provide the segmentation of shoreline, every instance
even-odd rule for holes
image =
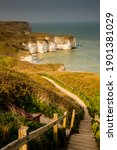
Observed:
[[[44,63],[41,63],[41,59],[39,62],[39,59],[35,59],[36,55],[37,54],[31,54],[33,55],[22,56],[20,59],[20,60],[25,62],[25,61],[30,63],[33,64],[40,64],[38,65],[47,64],[56,64],[58,63],[53,63],[49,62],[45,63],[47,62]],[[75,72],[79,73],[83,73],[84,71],[84,73],[88,72],[89,73],[93,73],[99,75],[100,75],[100,72],[86,71],[80,70],[82,71],[78,70],[80,71],[76,70],[72,70],[66,69],[66,68],[65,64],[61,63],[62,64],[63,64],[65,69],[61,70],[57,70],[61,72],[63,71],[64,72],[74,72],[75,74]]]

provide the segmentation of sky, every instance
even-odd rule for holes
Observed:
[[[99,23],[100,11],[100,0],[0,0],[0,21],[9,20],[7,21],[13,20],[11,21],[17,20],[21,21],[38,22],[42,23],[47,22],[96,22],[98,21]]]

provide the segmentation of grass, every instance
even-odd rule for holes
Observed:
[[[87,106],[88,106],[90,113],[90,115],[94,117],[95,113],[99,115],[100,115],[100,79],[99,75],[93,73],[79,72],[81,73],[75,72],[54,72],[49,74],[49,77],[53,79],[60,84],[64,86],[83,99]],[[90,106],[93,109],[91,110],[90,111]]]
[[[1,108],[4,102],[11,102],[18,105],[18,106],[23,107],[25,108],[25,104],[26,106],[30,104],[32,107],[33,103],[36,103],[36,101],[37,97],[40,101],[39,103],[45,102],[47,104],[53,104],[53,106],[58,105],[62,108],[63,105],[65,107],[63,108],[68,108],[68,107],[67,103],[69,102],[71,106],[72,102],[71,99],[60,92],[56,89],[55,89],[53,85],[48,83],[45,79],[42,79],[39,75],[38,78],[34,80],[23,74],[9,69],[5,67],[0,67],[0,90],[1,98],[0,100]],[[32,100],[32,104],[31,102]],[[38,104],[34,104],[36,105]],[[79,108],[80,110],[80,107]]]
[[[33,110],[32,107],[28,107],[27,111],[34,111],[34,112],[38,110],[52,117],[54,112],[59,112],[57,113],[61,114],[61,111],[57,110],[58,106],[61,110],[65,111],[67,108],[71,113],[73,108],[77,109],[77,113],[80,109],[80,107],[74,103],[71,99],[63,94],[58,90],[54,88],[54,86],[49,83],[44,79],[41,78],[40,73],[47,73],[62,81],[74,89],[74,92],[78,91],[78,95],[80,92],[81,97],[84,96],[90,98],[91,96],[94,100],[95,97],[96,92],[97,92],[99,97],[99,78],[97,75],[90,73],[73,73],[61,72],[57,72],[57,71],[60,66],[60,64],[49,64],[37,65],[31,64],[27,62],[20,62],[20,61],[16,56],[15,60],[13,57],[9,56],[2,56],[1,59],[1,66],[5,66],[5,68],[12,68],[10,69],[13,75],[14,74],[20,74],[16,76],[23,79],[19,80],[18,78],[19,81],[27,80],[25,81],[29,84],[31,81],[31,87],[33,84],[33,94],[35,93],[37,98],[33,97],[33,101],[35,105],[33,103]],[[95,109],[94,108],[92,104],[89,105],[93,110],[94,114],[94,110],[96,110],[95,112],[99,112],[99,106],[98,109]],[[97,138],[99,142],[99,130],[96,130],[95,134]],[[77,126],[78,128],[78,123],[81,118],[82,120],[83,115],[81,114],[77,121]],[[94,91],[90,91],[92,88],[92,84],[95,83],[93,89],[95,88],[95,92]],[[94,125],[94,130],[100,127],[95,125]],[[28,106],[32,106],[30,103]],[[86,88],[88,90],[85,92]],[[88,87],[89,88],[91,89],[89,91]],[[2,73],[6,70],[4,69],[1,70],[5,70]],[[14,87],[14,83],[12,83],[13,85]],[[37,99],[39,99],[38,101],[37,103]],[[12,70],[17,70],[15,71]],[[78,85],[83,85],[81,86]],[[44,104],[46,103],[47,105]],[[69,116],[71,115],[70,113]],[[89,104],[89,100],[88,103]]]
[[[100,84],[99,80],[100,80],[98,75],[93,73],[79,73],[75,72],[77,73],[63,72],[55,72],[57,73],[52,73],[52,77],[54,80],[59,79],[58,81],[60,81],[62,85],[63,83],[65,87],[66,86],[73,92],[77,95],[81,97],[84,101],[88,107],[89,109],[90,115],[93,116],[95,115],[95,113],[99,115],[100,113],[100,104],[99,106],[100,100]]]
[[[31,33],[28,35],[24,35],[24,30],[27,29],[27,24],[20,22],[0,22],[0,117],[1,115],[0,124],[0,141],[2,141],[0,147],[1,147],[8,143],[17,138],[17,129],[22,125],[28,125],[30,130],[33,130],[43,125],[33,122],[29,121],[24,118],[20,116],[16,116],[9,111],[4,104],[4,102],[11,102],[20,107],[26,110],[27,112],[32,113],[42,112],[51,118],[56,111],[60,117],[65,110],[69,110],[69,121],[71,114],[72,110],[76,109],[77,114],[81,110],[80,106],[76,103],[70,98],[58,90],[51,84],[44,79],[42,79],[40,75],[45,73],[50,75],[58,79],[65,83],[65,88],[68,84],[67,88],[82,98],[87,104],[92,115],[95,113],[99,114],[99,76],[91,73],[79,73],[57,72],[61,64],[45,64],[37,65],[26,62],[20,62],[21,56],[25,56],[29,54],[29,52],[23,51],[22,42],[26,42],[30,40],[34,41],[38,39],[43,39],[46,35],[53,39],[52,35],[45,34]],[[76,116],[75,126],[79,127],[78,126],[79,121],[83,118],[83,112],[82,112]],[[99,136],[99,127],[94,121],[93,126],[97,139]],[[30,26],[28,29],[30,30]],[[64,84],[60,83],[62,85]]]

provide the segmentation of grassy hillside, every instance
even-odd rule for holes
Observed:
[[[70,72],[55,72],[57,73],[52,73],[53,79],[55,78],[55,80],[57,79],[65,85],[69,87],[67,88],[71,88],[71,89],[74,93],[82,98],[87,105],[89,109],[91,115],[94,116],[95,113],[99,115],[100,113],[100,79],[98,75],[93,73],[87,73],[83,72],[77,73],[79,72],[74,73]]]
[[[33,122],[27,120],[23,117],[19,115],[13,114],[12,114],[6,106],[5,103],[8,102],[12,103],[30,113],[37,113],[41,112],[47,116],[52,117],[55,112],[59,114],[59,116],[62,115],[65,110],[67,110],[70,112],[69,116],[70,116],[73,109],[75,108],[78,113],[82,109],[68,97],[63,94],[56,89],[55,90],[54,86],[49,83],[45,80],[43,79],[39,76],[34,80],[26,75],[17,72],[13,70],[3,66],[0,66],[0,117],[1,115],[0,124],[0,140],[2,141],[0,147],[17,138],[17,132],[18,128],[22,125],[28,125],[31,131],[43,125]],[[80,118],[78,118],[77,125]],[[12,137],[11,139],[11,135],[13,135]],[[81,115],[82,117],[82,112]]]
[[[17,138],[17,131],[20,126],[25,125],[29,126],[29,130],[33,130],[43,125],[41,124],[30,121],[20,115],[11,113],[7,107],[6,108],[5,102],[10,102],[30,113],[38,113],[40,112],[51,118],[56,111],[60,115],[66,110],[70,111],[69,116],[71,115],[72,109],[76,109],[76,112],[79,112],[81,109],[79,105],[75,103],[72,99],[68,97],[55,88],[55,87],[40,76],[40,74],[44,73],[49,74],[55,78],[59,79],[66,84],[72,88],[74,92],[83,98],[86,103],[87,103],[92,116],[96,113],[99,114],[99,76],[91,73],[77,73],[61,72],[57,72],[61,64],[32,64],[27,62],[23,62],[20,60],[22,56],[29,54],[29,52],[21,50],[22,49],[21,44],[22,40],[26,40],[42,38],[48,35],[46,34],[40,34],[40,38],[38,33],[25,34],[25,31],[30,31],[29,25],[25,22],[0,22],[0,117],[0,147],[8,143]],[[83,111],[80,116],[76,115],[76,124],[78,124],[81,118],[83,118]],[[97,125],[94,124],[94,130],[97,129]]]
[[[8,33],[8,32],[12,33],[12,34],[17,32],[18,34],[18,32],[21,33],[25,33],[23,32],[24,30],[31,31],[31,28],[28,22],[24,21],[0,21],[0,32],[3,32],[0,34],[4,33]]]

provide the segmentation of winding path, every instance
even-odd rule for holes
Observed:
[[[68,145],[68,146],[67,150],[98,150],[97,145],[95,141],[94,135],[92,130],[91,127],[91,120],[92,120],[90,116],[89,115],[88,110],[86,106],[82,100],[77,96],[64,88],[59,85],[53,81],[53,80],[46,77],[41,77],[47,80],[52,84],[58,89],[65,94],[70,97],[78,103],[79,103],[80,106],[83,107],[85,113],[84,118],[85,119],[80,122],[79,131],[79,133],[71,135]]]
[[[89,119],[91,119],[91,117],[90,117],[86,106],[84,102],[77,96],[64,88],[59,85],[51,79],[50,79],[46,77],[41,77],[47,80],[52,84],[58,89],[65,94],[74,100],[78,103],[79,103],[80,106],[84,108],[85,116],[84,118]]]

